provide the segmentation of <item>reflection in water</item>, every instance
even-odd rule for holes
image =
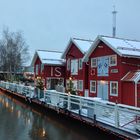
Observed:
[[[77,131],[78,128],[74,129],[69,126],[69,127],[64,124],[61,123],[57,120],[55,120],[49,117],[44,116],[22,103],[1,93],[0,94],[0,140],[88,140],[92,139],[97,140],[102,139],[96,136],[98,135],[93,133],[94,134],[88,135],[84,130],[84,133],[79,130]]]

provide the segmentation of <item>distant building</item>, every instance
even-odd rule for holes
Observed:
[[[54,51],[43,50],[39,50],[35,52],[31,65],[35,67],[34,68],[35,79],[37,79],[37,77],[41,77],[44,82],[44,87],[47,89],[56,89],[56,86],[60,85],[64,86],[65,72],[65,60],[63,59],[61,59],[62,52]]]

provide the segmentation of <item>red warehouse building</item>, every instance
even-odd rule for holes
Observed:
[[[65,72],[65,63],[64,59],[61,59],[62,52],[55,51],[39,50],[35,52],[31,65],[35,67],[34,68],[35,78],[40,77],[42,78],[44,82],[44,86],[48,89],[55,89],[57,85],[61,85],[60,84],[64,86]]]
[[[73,38],[71,38],[67,46],[62,55],[62,59],[65,59],[66,61],[66,85],[67,93],[69,90],[71,86],[72,88],[72,89],[75,93],[76,94],[81,95],[79,96],[84,96],[84,92],[86,95],[85,89],[89,88],[88,87],[88,82],[87,84],[88,78],[88,66],[87,64],[82,62],[82,60],[85,54],[90,47],[92,45],[93,41],[89,40]],[[72,82],[72,86],[70,85]]]
[[[98,36],[86,54],[83,59],[84,62],[88,62],[89,64],[89,76],[88,80],[89,88],[89,96],[102,98],[104,100],[135,106],[140,106],[140,86],[139,82],[140,78],[140,70],[139,72],[140,66],[140,41],[130,40],[126,39],[109,37],[105,36]]]

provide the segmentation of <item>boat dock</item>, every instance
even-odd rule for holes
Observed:
[[[38,99],[35,95],[35,91],[34,87],[21,85],[21,84],[12,83],[8,82],[0,81],[0,90],[5,93],[10,95],[18,97],[24,100],[30,104],[36,106],[45,108],[47,112],[47,110],[52,111],[58,114],[73,120],[80,122],[84,125],[88,125],[92,127],[96,127],[106,132],[117,136],[121,138],[128,139],[139,139],[140,137],[140,108],[138,108],[121,104],[117,104],[99,99],[100,98],[93,98],[77,96],[69,94],[59,92],[52,90],[48,90],[44,91],[44,97]]]

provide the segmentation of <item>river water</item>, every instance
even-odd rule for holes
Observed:
[[[44,115],[36,111],[32,108],[25,104],[17,100],[2,93],[0,93],[0,140],[100,140],[107,139],[111,140],[112,138],[103,134],[98,131],[94,130],[93,131],[82,128],[82,126],[74,126],[74,124],[71,124],[71,125],[61,121],[59,121],[59,119],[52,118],[51,116]]]

